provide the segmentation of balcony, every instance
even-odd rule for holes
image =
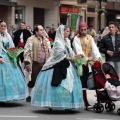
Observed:
[[[13,7],[11,6],[16,6],[18,4],[15,2],[10,1],[12,0],[0,0],[0,5],[8,6]]]
[[[87,4],[90,8],[99,7],[100,5],[98,1],[99,0],[88,0],[87,3]],[[106,0],[102,0],[101,4],[103,7],[107,5],[106,1],[105,3]]]
[[[120,11],[120,0],[108,0],[106,8],[108,10],[116,11]]]
[[[79,5],[78,0],[60,0],[60,4],[66,5],[70,5],[82,7],[86,7],[88,5],[86,3],[80,4]]]

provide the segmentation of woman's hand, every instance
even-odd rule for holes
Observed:
[[[92,61],[93,59],[93,57],[88,57],[88,61]]]
[[[93,61],[93,57],[88,57],[88,59],[85,65],[89,65],[87,64],[91,61]]]
[[[72,59],[68,56],[65,58],[70,61],[72,61]]]
[[[0,63],[3,63],[4,61],[4,59],[2,58],[0,58]]]

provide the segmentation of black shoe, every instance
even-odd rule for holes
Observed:
[[[70,109],[65,109],[65,112],[69,113],[73,111]]]
[[[31,102],[31,96],[28,96],[26,99],[27,102]]]

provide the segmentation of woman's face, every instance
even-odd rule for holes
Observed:
[[[64,38],[68,38],[68,37],[70,33],[70,28],[66,28],[64,31]]]
[[[4,33],[6,30],[6,23],[5,22],[1,22],[0,25],[0,32]]]

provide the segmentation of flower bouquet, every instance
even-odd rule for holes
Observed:
[[[17,48],[12,48],[8,49],[7,53],[8,55],[11,59],[15,67],[17,67],[17,57],[25,50],[23,48],[19,48],[15,47]]]
[[[96,60],[94,63],[94,67],[96,70],[100,68],[101,68],[101,64],[99,60]]]
[[[100,68],[102,63],[103,63],[102,60],[102,58],[96,58],[98,59],[93,59],[93,60],[88,62],[88,64],[92,65],[92,67],[93,65],[95,69],[96,69]]]
[[[74,61],[77,65],[77,71],[80,76],[84,75],[83,74],[83,70],[82,65],[87,63],[87,57],[86,57],[82,54],[78,54],[74,56],[72,60],[73,60],[73,63]]]
[[[98,60],[94,61],[93,68],[94,66],[94,69],[100,73],[101,71],[101,65],[102,63],[99,58]]]
[[[53,45],[54,41],[53,39],[49,37],[48,39],[49,39],[51,47]]]

